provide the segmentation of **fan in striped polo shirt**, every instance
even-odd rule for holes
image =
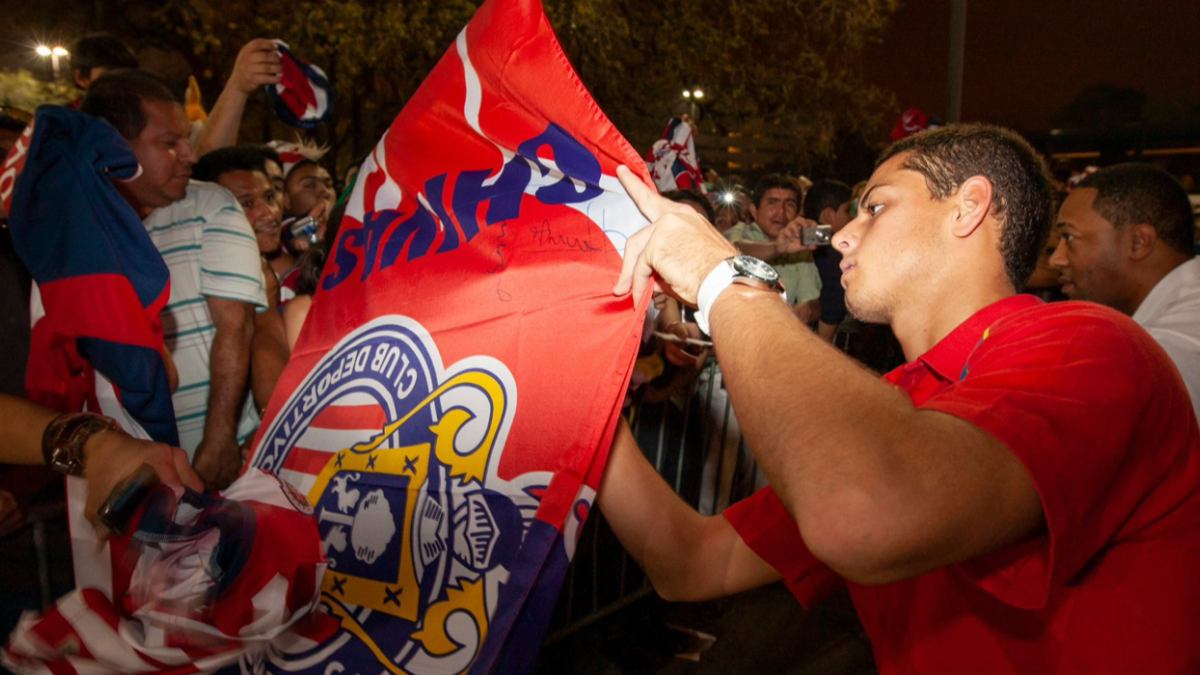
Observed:
[[[242,463],[239,443],[253,433],[259,420],[247,391],[254,313],[268,307],[257,243],[247,219],[232,195],[219,185],[190,181],[191,165],[197,160],[189,141],[190,127],[180,98],[161,79],[141,71],[113,71],[94,81],[80,109],[113,124],[130,146],[142,170],[139,176],[117,187],[137,211],[170,272],[170,296],[162,314],[165,343],[174,356],[180,382],[173,399],[181,447],[187,451],[195,469],[210,489],[227,486],[237,475]]]

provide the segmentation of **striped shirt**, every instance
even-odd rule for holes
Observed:
[[[216,184],[192,181],[184,199],[169,206],[157,209],[143,220],[151,239],[169,267],[171,282],[169,300],[162,313],[165,344],[172,353],[179,375],[179,385],[173,396],[181,446],[191,458],[203,437],[209,396],[210,354],[216,331],[205,297],[216,297],[251,303],[259,310],[268,306],[256,239],[243,211],[231,193]],[[237,429],[239,443],[254,432],[259,421],[251,396],[247,395]]]

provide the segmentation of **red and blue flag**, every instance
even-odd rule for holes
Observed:
[[[15,249],[36,282],[32,311],[33,325],[26,383],[28,397],[60,411],[93,410],[116,418],[130,434],[178,446],[178,438],[162,349],[162,326],[159,313],[169,296],[169,273],[136,212],[121,196],[111,180],[132,180],[141,170],[129,146],[109,123],[60,106],[43,106],[37,109],[34,122],[5,164],[4,175],[19,173],[12,188],[8,219]]]
[[[531,670],[581,527],[591,508],[636,352],[648,297],[635,302],[611,295],[627,236],[646,223],[615,177],[616,167],[627,164],[649,181],[639,156],[602,113],[572,70],[537,0],[489,0],[479,9],[364,162],[303,330],[264,417],[250,465],[280,474],[312,502],[328,565],[321,591],[321,604],[339,623],[339,631],[325,642],[302,638],[274,645],[266,667],[273,672],[324,673],[337,666],[348,672],[433,673],[519,673]]]

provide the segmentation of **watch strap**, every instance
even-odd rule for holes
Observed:
[[[777,291],[786,302],[786,292],[781,283],[777,281],[770,283],[739,271],[732,262],[737,256],[720,261],[706,276],[702,281],[697,293],[697,301],[696,322],[701,331],[706,334],[710,334],[708,314],[717,297],[727,288],[734,283],[743,283],[764,290]]]

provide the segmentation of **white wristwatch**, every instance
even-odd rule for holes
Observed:
[[[761,260],[747,255],[737,255],[721,261],[706,276],[698,289],[696,319],[699,327],[705,334],[709,333],[708,312],[720,293],[734,283],[739,283],[762,289],[777,292],[786,302],[786,293],[780,281],[778,273],[772,266]]]

